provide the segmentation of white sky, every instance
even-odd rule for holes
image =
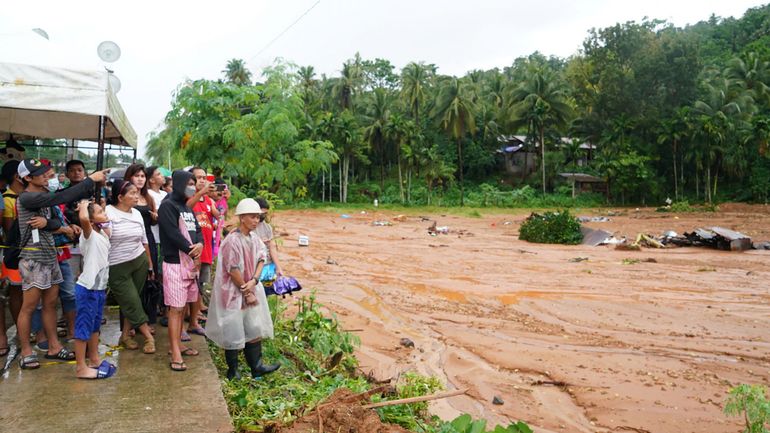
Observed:
[[[707,19],[712,13],[722,17],[741,16],[747,8],[762,5],[764,1],[750,0],[646,0],[633,1],[587,0],[543,0],[534,2],[495,0],[458,1],[454,0],[322,0],[292,28],[260,55],[255,55],[317,0],[264,0],[220,1],[178,0],[92,1],[31,0],[24,2],[5,1],[0,10],[0,61],[89,69],[100,68],[105,64],[96,56],[96,47],[102,40],[113,40],[121,46],[122,58],[109,66],[122,81],[119,98],[139,138],[141,156],[147,133],[158,128],[170,106],[171,92],[186,78],[219,78],[228,59],[244,58],[255,73],[278,56],[300,65],[313,65],[318,73],[337,74],[343,62],[358,51],[366,59],[387,58],[399,68],[413,60],[435,63],[441,73],[460,75],[469,70],[508,66],[516,58],[537,50],[547,55],[569,56],[579,49],[589,29],[647,17],[665,19],[679,26]],[[37,26],[50,35],[50,42],[31,32]]]

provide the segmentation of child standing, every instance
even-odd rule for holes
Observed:
[[[75,287],[77,309],[75,334],[76,376],[81,379],[105,379],[114,375],[116,367],[107,361],[100,362],[98,351],[100,328],[106,296],[106,287],[109,275],[109,258],[110,243],[109,221],[103,208],[98,204],[83,200],[79,203],[78,214],[82,231],[79,243],[83,258],[83,268]]]

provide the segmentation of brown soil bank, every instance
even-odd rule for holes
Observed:
[[[518,226],[528,214],[492,214],[479,218],[434,215],[412,216],[396,222],[392,213],[370,212],[345,219],[338,214],[313,211],[279,212],[275,222],[286,238],[280,248],[286,271],[298,277],[305,287],[316,287],[320,300],[338,313],[348,329],[356,330],[363,342],[359,355],[363,369],[384,379],[410,369],[442,378],[450,387],[469,388],[469,395],[434,402],[431,410],[447,419],[465,411],[496,423],[522,419],[541,432],[738,432],[739,420],[724,417],[721,408],[728,388],[738,383],[770,383],[770,267],[770,250],[733,253],[697,248],[663,250],[617,251],[609,247],[535,245],[518,240]],[[697,227],[718,225],[744,232],[758,240],[770,240],[770,210],[767,206],[724,205],[718,213],[662,214],[648,209],[623,211],[609,222],[586,224],[633,238],[638,232],[689,231]],[[433,220],[451,230],[448,235],[429,236],[426,230]],[[297,234],[310,236],[310,247],[297,247]],[[400,338],[413,339],[415,348],[401,347]],[[494,396],[501,396],[505,403],[499,407],[491,403]],[[373,221],[391,221],[393,226],[373,226]],[[598,209],[577,215],[607,215]],[[589,260],[572,262],[578,256]]]
[[[351,397],[356,395],[347,389],[339,389],[325,401],[320,409],[312,412],[294,423],[290,427],[279,430],[283,433],[318,433],[322,431],[326,432],[363,433],[409,433],[408,431],[396,425],[382,423],[376,411],[372,409],[363,409],[360,401],[351,401]]]

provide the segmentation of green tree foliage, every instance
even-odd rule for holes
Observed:
[[[196,80],[183,83],[177,90],[163,129],[151,135],[146,155],[161,165],[202,165],[243,185],[246,191],[268,190],[289,201],[305,200],[368,201],[378,197],[381,202],[462,204],[467,200],[494,203],[480,185],[487,184],[503,192],[530,186],[556,197],[540,197],[541,202],[561,202],[559,194],[569,185],[559,172],[582,172],[601,177],[608,183],[607,201],[625,203],[661,203],[666,197],[698,203],[730,199],[768,201],[770,90],[770,6],[751,8],[740,18],[711,17],[685,28],[650,18],[590,30],[581,51],[566,59],[536,52],[490,70],[473,70],[461,76],[440,75],[438,66],[414,60],[399,70],[386,58],[365,59],[356,54],[331,75],[321,74],[312,67],[279,63],[261,72],[256,85],[241,59],[229,60],[224,70],[224,81]],[[523,137],[524,145],[514,157],[519,169],[512,174],[505,171],[506,148],[512,136]]]
[[[542,214],[533,213],[521,224],[519,237],[523,240],[538,243],[567,244],[579,244],[582,240],[583,236],[580,229],[580,224],[578,220],[570,214],[568,210],[564,210],[559,212],[546,212]]]

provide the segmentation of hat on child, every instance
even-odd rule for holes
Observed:
[[[254,199],[250,198],[245,198],[239,202],[236,208],[235,213],[236,216],[247,214],[260,214],[265,213]]]

